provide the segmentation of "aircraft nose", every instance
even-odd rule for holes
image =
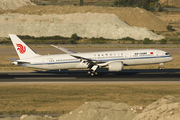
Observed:
[[[171,55],[170,60],[172,61],[174,59]]]

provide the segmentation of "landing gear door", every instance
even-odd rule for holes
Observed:
[[[47,64],[47,60],[44,58],[42,58],[42,67],[44,68],[46,65]]]

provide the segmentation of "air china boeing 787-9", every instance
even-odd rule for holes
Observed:
[[[156,49],[149,49],[129,50],[109,51],[97,52],[93,52],[79,53],[60,47],[52,45],[54,47],[61,50],[67,54],[44,55],[40,55],[36,53],[21,40],[16,35],[10,34],[10,37],[17,53],[20,59],[15,59],[9,58],[14,61],[13,64],[17,65],[22,66],[41,69],[52,70],[71,69],[75,68],[76,69],[89,68],[88,73],[92,76],[97,75],[97,69],[100,68],[106,67],[110,71],[119,71],[123,70],[123,66],[137,65],[154,64],[159,64],[159,69],[161,69],[161,65],[166,62],[172,61],[174,59],[173,58],[170,54],[165,51],[160,50]]]

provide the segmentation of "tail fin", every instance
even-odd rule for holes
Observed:
[[[19,38],[17,36],[13,34],[9,34],[10,37],[13,44],[18,55],[20,59],[30,58],[32,57],[41,56],[37,54],[29,47]]]

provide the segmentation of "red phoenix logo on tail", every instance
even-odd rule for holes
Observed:
[[[26,47],[20,44],[16,44],[18,48],[16,49],[19,50],[20,53],[23,54],[25,53],[26,49]]]

